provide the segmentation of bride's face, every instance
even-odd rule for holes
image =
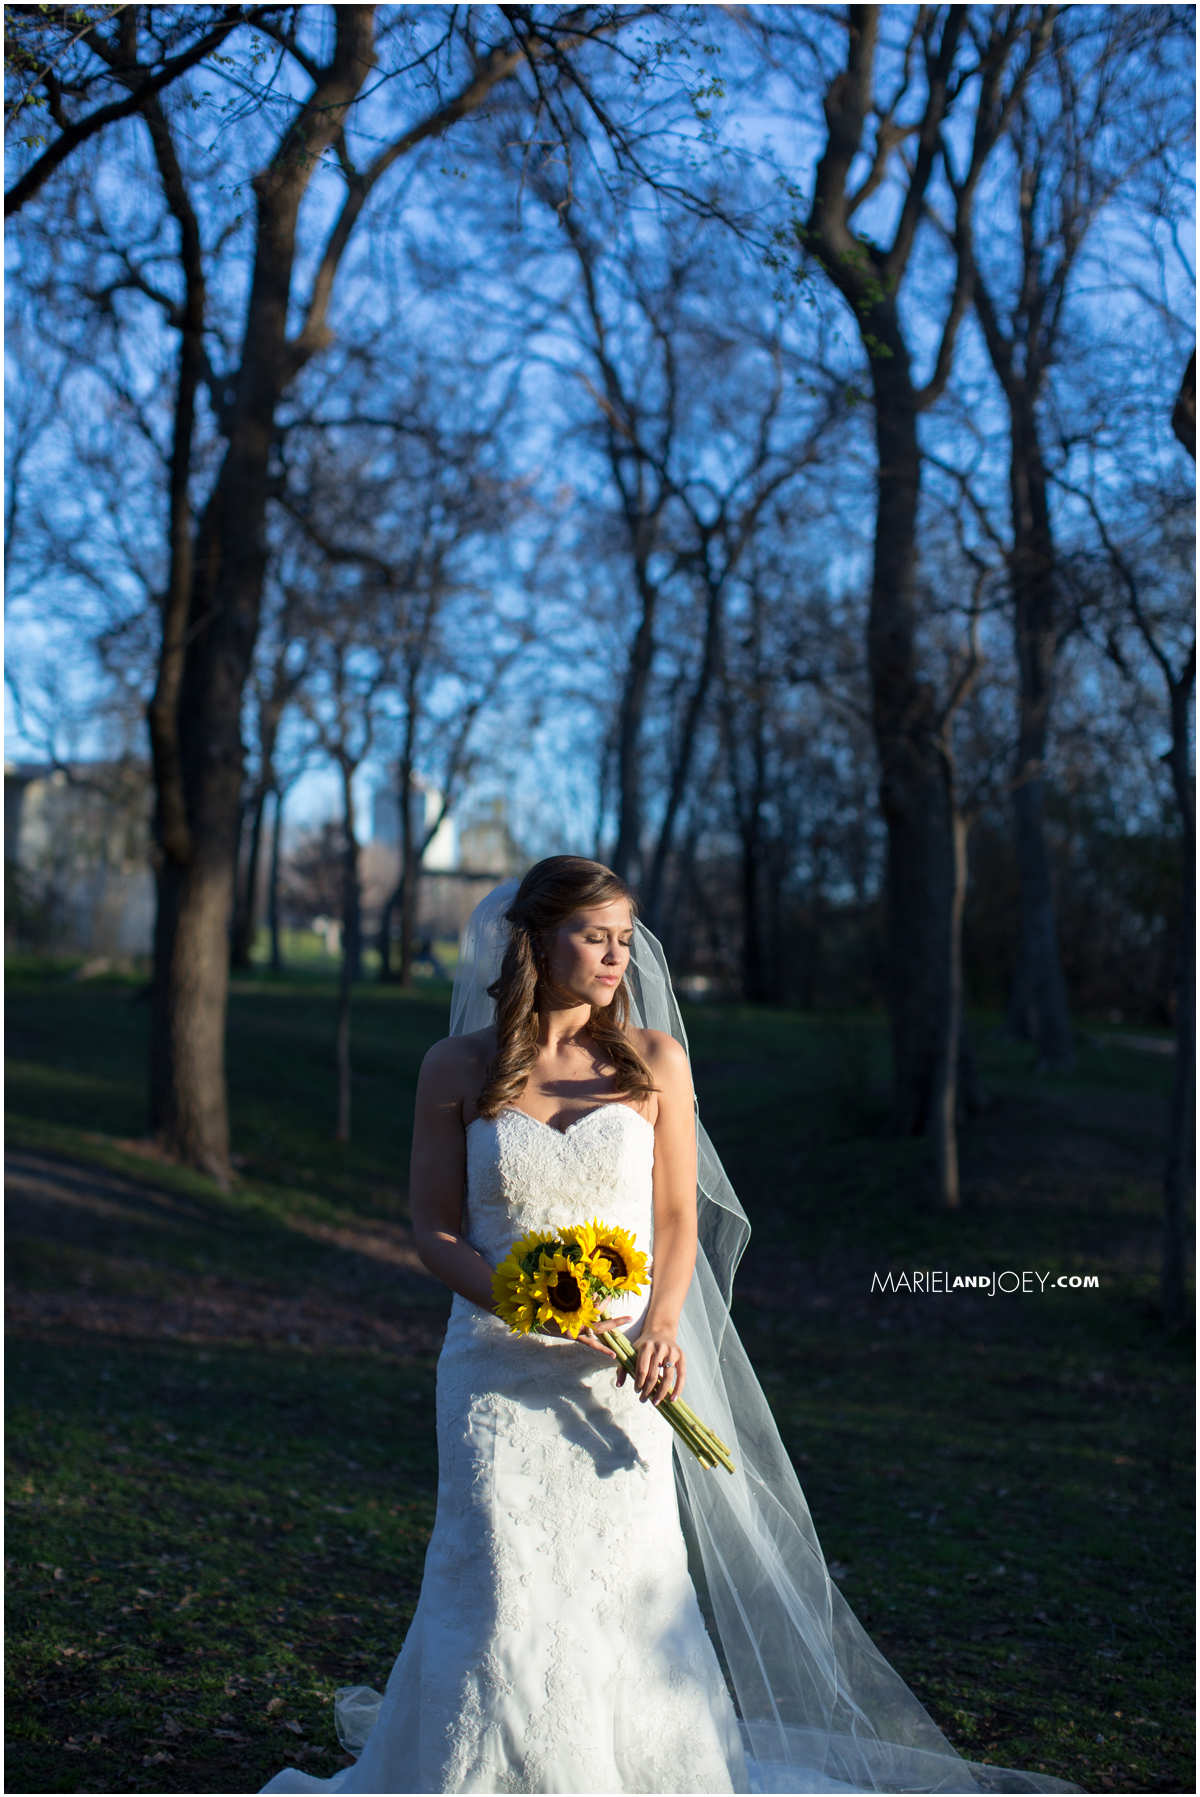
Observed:
[[[595,1007],[605,1007],[611,1003],[629,962],[633,928],[628,903],[618,900],[578,911],[558,929],[548,945],[546,960],[551,982],[558,993]]]

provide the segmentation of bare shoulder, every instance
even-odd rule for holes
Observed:
[[[482,1082],[484,1071],[495,1050],[494,1028],[443,1038],[427,1051],[422,1063],[421,1084],[437,1098],[464,1097],[477,1091]]]
[[[673,1085],[683,1081],[690,1085],[690,1068],[686,1050],[674,1037],[665,1032],[651,1029],[631,1028],[628,1034],[656,1078],[668,1081]]]

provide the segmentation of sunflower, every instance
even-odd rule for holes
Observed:
[[[535,1283],[513,1255],[509,1253],[492,1275],[492,1305],[502,1323],[507,1323],[510,1330],[516,1330],[517,1335],[528,1335],[537,1322],[537,1309],[532,1292]]]
[[[495,1313],[514,1331],[521,1334],[529,1334],[536,1325],[537,1310],[532,1294],[533,1278],[525,1269],[514,1248],[497,1267],[493,1274],[492,1284]]]
[[[606,1230],[598,1220],[590,1224],[582,1223],[568,1226],[561,1231],[562,1244],[564,1251],[569,1248],[577,1248],[584,1259],[590,1259]]]
[[[567,1232],[572,1242],[578,1246],[590,1272],[601,1286],[612,1293],[637,1293],[647,1281],[648,1257],[636,1249],[634,1236],[619,1228],[601,1224],[598,1220],[589,1225],[578,1226]]]
[[[600,1313],[591,1295],[585,1270],[576,1247],[574,1254],[560,1250],[542,1253],[539,1271],[531,1280],[531,1297],[537,1306],[538,1325],[555,1324],[560,1331],[573,1339],[600,1319]]]
[[[555,1236],[545,1231],[531,1231],[512,1244],[506,1260],[512,1260],[528,1274],[532,1276],[538,1273],[542,1253],[563,1251],[564,1243]]]

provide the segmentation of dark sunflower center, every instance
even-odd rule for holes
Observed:
[[[582,1307],[583,1295],[578,1281],[568,1273],[559,1271],[549,1286],[551,1301],[556,1309],[564,1311],[573,1311]]]
[[[611,1247],[606,1246],[598,1251],[600,1257],[607,1261],[610,1267],[612,1276],[615,1280],[624,1279],[627,1275],[627,1266],[621,1255]]]

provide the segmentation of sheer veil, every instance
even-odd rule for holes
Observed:
[[[699,1234],[701,1250],[681,1321],[681,1343],[687,1356],[689,1401],[731,1447],[736,1474],[706,1470],[676,1446],[675,1467],[681,1521],[697,1590],[735,1698],[753,1787],[759,1791],[968,1792],[1070,1791],[1079,1788],[1042,1774],[1013,1771],[963,1760],[863,1630],[828,1573],[801,1487],[728,1311],[733,1277],[751,1228],[697,1114]],[[496,888],[477,906],[463,933],[451,1009],[451,1035],[482,1028],[494,1020],[487,988],[497,976],[507,936],[505,913],[518,888],[515,878]],[[640,922],[635,928],[628,979],[633,1024],[670,1033],[687,1049],[687,1038],[661,945]]]

